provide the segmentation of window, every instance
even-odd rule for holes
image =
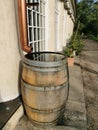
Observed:
[[[32,46],[33,50],[33,52],[36,52],[43,51],[45,47],[45,1],[43,0],[27,0],[26,3],[28,4],[27,9],[27,17],[28,33],[28,40],[29,46]]]

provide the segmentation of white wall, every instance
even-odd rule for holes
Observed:
[[[63,32],[64,28],[63,21],[64,23],[63,19],[64,21],[64,2],[59,2],[59,7],[60,5],[59,12],[59,33],[58,31],[59,35],[58,33],[59,38],[58,45],[59,43],[58,50],[58,51],[62,51],[63,43],[63,36],[64,30]]]
[[[67,12],[67,10],[65,10],[64,5],[64,1],[61,1],[59,0],[58,4],[58,29],[56,29],[55,28],[57,25],[55,25],[57,21],[56,21],[55,17],[56,19],[55,6],[55,0],[50,0],[48,1],[46,0],[46,7],[45,12],[46,16],[45,21],[45,28],[46,26],[45,37],[46,40],[45,45],[45,50],[52,51],[62,51],[64,45],[65,47],[67,42],[68,43],[73,32],[74,23],[73,22],[70,16]],[[56,32],[56,30],[58,31],[57,33],[59,34],[56,34],[55,30]],[[56,37],[57,36],[59,37]]]
[[[18,82],[19,66],[19,62],[20,58],[18,48],[18,40],[17,35],[16,24],[15,13],[14,0],[1,0],[0,3],[0,102],[7,101],[15,98],[19,95],[18,90]]]
[[[66,46],[67,41],[66,43],[66,38],[67,34],[66,36],[67,30],[67,17],[68,13],[67,15],[67,10],[64,10],[64,15],[63,28],[64,29],[63,32],[63,47]]]
[[[45,31],[46,29],[45,34],[45,38],[46,36],[45,41],[46,39],[45,46],[45,50],[50,51],[55,51],[55,0],[47,0],[49,1],[46,0],[46,2],[45,7],[46,5],[45,10],[45,15],[46,13],[45,22]]]

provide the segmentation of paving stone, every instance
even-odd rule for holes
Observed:
[[[76,101],[72,101],[68,100],[66,104],[66,109],[72,111],[78,111],[85,114],[86,117],[86,114],[85,103],[78,102]]]
[[[39,128],[38,126],[34,126],[28,119],[26,116],[23,116],[19,122],[18,123],[14,130],[80,130],[74,127],[66,126],[59,126],[61,125],[47,127],[41,127]]]
[[[86,114],[85,101],[84,96],[83,83],[81,73],[81,68],[79,63],[79,59],[78,57],[75,61],[75,63],[74,67],[69,67],[69,81],[70,85],[69,92],[68,100],[66,104],[66,108],[63,119],[62,120],[63,125],[67,126],[71,126],[76,127],[80,130],[86,130],[87,122]]]
[[[63,126],[56,126],[54,127],[42,128],[33,127],[33,130],[79,130],[76,128]]]
[[[71,100],[79,102],[85,102],[84,97],[83,84],[81,75],[81,71],[80,66],[75,66],[73,67],[69,67],[69,75],[71,75],[69,79],[70,86],[69,91],[69,95],[68,100]]]
[[[60,124],[62,124],[64,126],[69,126],[78,128],[80,130],[86,130],[87,123],[86,114],[86,110],[83,108],[85,108],[85,104],[84,103],[72,101],[68,101],[66,105],[66,109],[63,116],[60,120]]]
[[[86,130],[87,121],[86,123],[85,113],[84,115],[83,113],[78,111],[74,111],[66,110],[66,112],[64,114],[63,121],[63,125],[67,126],[71,126],[74,127],[79,128],[79,130],[81,130],[81,129]],[[85,129],[83,129],[84,127]]]

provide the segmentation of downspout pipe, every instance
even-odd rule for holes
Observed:
[[[28,45],[28,36],[27,21],[27,6],[26,8],[27,4],[26,6],[26,0],[18,0],[18,15],[19,29],[19,33],[20,37],[19,35],[19,41],[21,45],[22,46],[20,46],[23,51],[30,53],[32,50],[33,49],[29,46]]]
[[[75,21],[72,11],[70,7],[70,2],[67,0],[65,0],[66,4],[65,8],[67,9],[68,13],[70,16],[73,22],[75,22]]]

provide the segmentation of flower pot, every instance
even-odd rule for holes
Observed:
[[[70,56],[67,60],[68,62],[68,66],[73,66],[74,64],[74,58],[72,57],[71,59]]]

